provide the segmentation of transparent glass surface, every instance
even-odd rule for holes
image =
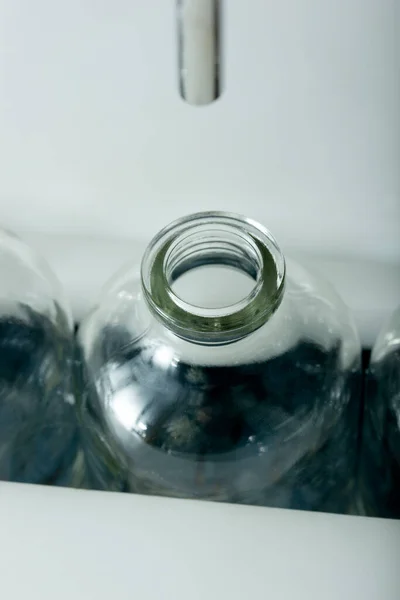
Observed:
[[[47,484],[72,485],[78,477],[78,432],[74,401],[75,395],[73,371],[74,357],[72,320],[59,284],[47,265],[23,242],[11,233],[1,230],[0,237],[0,479],[15,482]]]
[[[90,487],[102,489],[300,509],[349,512],[353,501],[358,436],[360,353],[359,341],[350,313],[330,285],[290,261],[287,266],[275,240],[265,228],[243,217],[222,213],[203,213],[182,219],[160,232],[148,247],[140,267],[126,266],[106,287],[102,297],[81,326],[78,337],[82,360],[83,393],[79,410]]]
[[[360,474],[360,492],[361,512],[371,516],[400,518],[400,306],[382,329],[373,348],[367,382],[363,427],[363,438]]]

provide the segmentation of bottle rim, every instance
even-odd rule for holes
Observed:
[[[141,263],[141,281],[145,299],[152,313],[173,333],[192,342],[206,344],[224,344],[243,338],[261,327],[276,311],[282,300],[285,282],[285,260],[275,239],[267,229],[256,221],[235,213],[212,211],[191,214],[175,221],[163,228],[148,245]],[[254,279],[254,286],[248,295],[239,301],[222,308],[207,308],[196,306],[184,300],[173,291],[172,286],[179,276],[190,270],[208,264],[227,265],[245,272]]]

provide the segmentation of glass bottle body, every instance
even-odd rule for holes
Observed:
[[[0,479],[14,482],[61,485],[73,485],[79,478],[78,430],[74,404],[75,400],[74,377],[74,354],[72,322],[60,287],[47,265],[24,243],[12,234],[2,231],[0,235],[0,271],[2,279],[2,289],[0,293]]]
[[[371,516],[400,518],[400,306],[382,329],[373,348],[367,381],[363,423],[363,437],[360,473],[360,495],[361,513]]]
[[[356,460],[359,401],[359,342],[349,313],[328,284],[322,283],[300,267],[290,262],[286,273],[283,259],[270,233],[242,218],[215,213],[185,219],[159,235],[142,262],[142,280],[128,268],[111,283],[101,305],[90,314],[79,334],[86,390],[80,410],[90,485],[96,488],[289,508],[348,512],[352,500]],[[148,299],[150,277],[163,241],[174,239],[174,249],[162,258],[166,279],[160,284],[175,290],[184,274],[219,264],[245,272],[254,279],[252,290],[229,308],[225,302],[228,295],[231,301],[239,285],[227,286],[227,270],[216,275],[213,284],[202,281],[194,291],[193,278],[188,288],[193,298],[190,308],[183,293],[176,297],[181,313],[162,299],[154,309]],[[242,251],[248,235],[258,237],[261,247],[260,254]],[[222,299],[215,296],[222,278]],[[206,237],[211,228],[215,245]],[[159,289],[149,291],[158,300]]]

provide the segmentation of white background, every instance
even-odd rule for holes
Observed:
[[[0,217],[16,229],[40,229],[44,231],[147,237],[167,221],[195,209],[215,208],[243,211],[265,223],[283,244],[320,252],[394,261],[400,259],[400,121],[399,100],[400,8],[397,0],[282,0],[229,0],[225,4],[225,92],[220,101],[208,107],[196,108],[185,105],[178,96],[174,0],[114,0],[72,0],[63,3],[50,0],[0,0],[0,70],[1,78],[0,121],[1,202]]]
[[[0,0],[0,221],[31,239],[47,256],[66,285],[78,316],[111,271],[131,257],[137,261],[144,241],[169,220],[197,209],[224,209],[243,212],[262,221],[291,255],[309,257],[334,281],[355,312],[365,343],[371,343],[381,322],[400,300],[400,3],[396,0],[226,0],[224,41],[225,91],[220,101],[206,108],[187,107],[178,97],[174,0]],[[53,598],[54,594],[81,599],[110,597],[115,582],[118,597],[168,598],[237,598],[241,573],[260,597],[289,598],[347,598],[390,600],[400,598],[399,568],[400,536],[396,525],[323,517],[255,511],[232,540],[238,517],[232,508],[208,506],[196,509],[168,503],[168,518],[160,519],[165,504],[141,504],[141,499],[118,499],[115,495],[95,501],[103,506],[95,522],[88,495],[82,501],[60,492],[60,501],[49,505],[51,493],[3,486],[0,490],[1,521],[0,552],[1,569],[0,594],[10,600],[21,597]],[[191,525],[194,531],[181,546],[170,533]],[[226,550],[232,558],[232,570],[219,570]],[[140,554],[143,541],[162,552]],[[184,587],[198,578],[200,593]],[[156,593],[147,582],[161,574]],[[255,574],[253,541],[259,555]],[[167,577],[176,573],[175,588]],[[225,530],[214,526],[222,518]],[[161,581],[169,583],[163,593]]]

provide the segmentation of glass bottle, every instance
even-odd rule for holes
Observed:
[[[360,350],[358,337],[350,313],[328,283],[321,281],[296,264],[286,263],[273,237],[265,228],[249,219],[228,213],[212,212],[192,215],[167,226],[149,243],[139,271],[135,266],[122,269],[106,287],[103,298],[82,324],[78,337],[82,358],[85,393],[79,409],[90,484],[93,488],[301,509],[347,512],[352,504],[358,431]]]
[[[78,451],[78,431],[75,411],[73,326],[71,316],[58,282],[46,263],[34,253],[30,247],[10,232],[0,229],[0,275],[1,279],[0,298],[0,480],[27,483],[65,485],[74,485],[78,482],[82,461]]]
[[[400,306],[381,329],[372,352],[367,382],[363,427],[363,438],[360,474],[360,491],[361,513],[371,516],[400,518]]]

